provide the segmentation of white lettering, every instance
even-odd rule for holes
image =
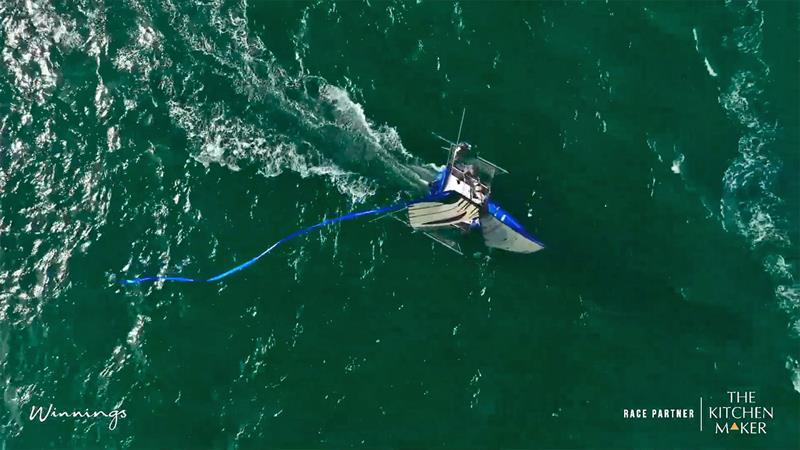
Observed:
[[[101,411],[57,411],[51,403],[46,412],[42,406],[32,405],[29,417],[30,422],[37,418],[41,422],[45,422],[49,417],[64,418],[96,418],[101,416],[111,418],[108,426],[109,430],[113,430],[117,427],[119,419],[125,419],[127,416],[125,410],[120,410],[114,409],[109,412]]]

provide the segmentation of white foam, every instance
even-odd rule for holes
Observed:
[[[2,20],[2,33],[5,38],[2,54],[2,59],[6,70],[11,74],[16,91],[27,98],[32,98],[40,105],[45,103],[55,88],[60,72],[50,58],[55,46],[59,46],[62,51],[67,52],[76,46],[80,39],[75,30],[75,21],[58,15],[51,5],[35,3],[27,1],[23,8],[7,11]]]
[[[673,160],[670,168],[673,173],[676,174],[680,174],[682,165],[685,159],[685,157],[683,154],[679,154],[678,157]]]
[[[300,66],[300,74],[294,78],[278,64],[258,36],[249,29],[245,4],[223,9],[216,1],[208,10],[208,24],[188,22],[176,15],[173,23],[179,36],[204,59],[209,57],[212,64],[220,66],[216,73],[229,79],[233,89],[253,100],[265,101],[298,121],[299,132],[286,137],[264,126],[261,118],[234,113],[226,104],[202,105],[204,111],[216,109],[212,114],[205,114],[208,125],[196,124],[189,127],[196,129],[195,140],[200,139],[199,134],[206,134],[198,144],[200,151],[193,156],[203,164],[217,163],[236,171],[247,160],[258,159],[261,164],[259,171],[270,177],[288,169],[304,175],[322,175],[331,180],[338,190],[346,193],[353,199],[361,199],[374,192],[375,181],[368,181],[359,174],[363,161],[348,161],[346,155],[325,153],[331,151],[344,152],[348,149],[317,149],[318,142],[325,140],[330,127],[338,127],[344,140],[363,139],[367,144],[366,159],[381,161],[394,177],[403,179],[406,185],[425,185],[407,160],[414,158],[405,150],[396,129],[385,125],[376,126],[368,120],[362,106],[352,100],[347,90],[306,74],[301,62],[306,50],[305,38],[309,8],[305,9],[293,41]],[[187,101],[174,99],[171,115],[188,118]],[[182,83],[185,88],[202,89],[202,82],[193,82],[191,73]],[[308,92],[304,79],[318,82],[318,92]],[[212,43],[229,40],[233,44],[222,50]],[[333,118],[321,113],[326,105],[332,106]],[[193,120],[181,120],[181,126],[186,128]],[[240,137],[235,136],[233,130],[244,134]],[[170,4],[170,8],[179,9],[183,7]]]
[[[187,133],[187,137],[200,150],[192,157],[205,166],[214,163],[235,171],[240,170],[240,165],[246,163],[255,163],[260,174],[269,177],[278,176],[286,170],[292,171],[304,178],[313,175],[327,177],[339,191],[347,195],[355,202],[360,202],[375,192],[372,184],[356,174],[343,170],[324,158],[312,148],[307,149],[313,153],[308,155],[301,154],[295,144],[284,141],[282,136],[269,135],[253,125],[238,118],[228,117],[225,105],[217,104],[213,109],[217,115],[209,118],[193,105],[182,105],[176,102],[170,102],[170,115]]]
[[[139,48],[152,48],[159,36],[152,27],[139,23],[138,26],[138,32],[136,40]]]
[[[112,62],[117,70],[125,72],[138,73],[141,79],[148,79],[153,69],[169,65],[170,61],[163,50],[164,37],[161,33],[150,26],[147,22],[146,15],[137,18],[136,31],[129,34],[128,44],[119,49],[113,57]]]
[[[478,405],[480,398],[480,394],[481,390],[479,385],[482,377],[481,371],[478,368],[476,372],[470,379],[469,384],[473,391],[471,396],[470,405],[470,409],[474,408]]]
[[[3,426],[2,429],[9,432],[10,436],[19,436],[26,418],[20,409],[29,403],[34,398],[37,393],[37,388],[36,384],[20,385],[15,385],[12,381],[12,377],[5,377],[3,389],[3,400],[7,410],[13,419],[14,427]]]
[[[454,6],[452,16],[452,22],[455,27],[458,39],[460,40],[465,27],[463,14],[463,10],[459,2],[454,2]]]
[[[777,286],[775,293],[779,301],[779,304],[783,310],[788,312],[791,320],[794,320],[791,326],[795,338],[800,337],[800,284],[784,284]]]
[[[99,78],[95,93],[95,105],[97,117],[100,119],[105,118],[109,111],[112,105],[113,101],[109,94],[108,90],[101,79]]]
[[[794,266],[790,263],[786,261],[783,255],[773,254],[765,256],[763,263],[765,269],[774,279],[784,281],[784,282],[793,280],[793,272]]]
[[[724,192],[720,207],[726,229],[732,228],[747,239],[752,249],[763,259],[763,268],[772,278],[776,285],[774,294],[779,306],[786,314],[791,323],[789,339],[797,339],[800,335],[800,287],[794,279],[794,269],[781,253],[794,250],[789,235],[786,216],[783,211],[785,204],[779,193],[778,177],[782,168],[782,162],[771,150],[779,124],[761,116],[765,102],[762,98],[762,85],[769,82],[770,68],[763,59],[762,50],[764,15],[755,2],[740,3],[728,2],[727,6],[737,13],[744,23],[725,38],[724,43],[733,42],[746,69],[739,70],[733,74],[728,85],[719,95],[719,102],[731,118],[742,126],[742,134],[738,141],[738,155],[726,170],[723,179]],[[788,355],[786,367],[789,371],[794,389],[800,393],[800,369],[796,359]]]
[[[144,327],[147,323],[151,321],[150,317],[140,314],[137,317],[136,322],[128,334],[127,339],[128,345],[134,348],[139,347],[141,339],[141,334]]]
[[[598,111],[596,111],[595,117],[601,122],[603,134],[607,132],[607,126],[606,122],[602,117],[600,112]]]
[[[388,153],[393,152],[407,158],[414,158],[402,144],[399,134],[395,128],[386,125],[382,125],[375,129],[373,125],[367,118],[362,105],[353,101],[346,90],[330,84],[324,84],[320,90],[321,98],[335,106],[338,113],[336,117],[337,122],[347,125],[349,129],[368,137],[375,144],[377,148]]]
[[[777,124],[767,122],[760,115],[759,105],[763,103],[761,85],[769,74],[769,68],[763,61],[761,53],[763,14],[752,1],[746,5],[728,4],[745,21],[755,16],[756,22],[738,26],[728,38],[734,41],[743,58],[754,59],[759,64],[748,70],[740,70],[732,76],[729,86],[719,95],[719,102],[730,116],[743,126],[743,133],[738,142],[739,155],[726,170],[723,180],[725,191],[722,201],[722,210],[727,222],[734,224],[740,233],[747,237],[753,248],[761,248],[763,243],[776,243],[783,247],[790,245],[788,234],[782,227],[784,221],[779,209],[783,202],[776,191],[776,180],[781,164],[766,147],[774,142]]]
[[[65,55],[82,50],[88,37],[82,35],[75,19],[58,13],[48,2],[28,2],[3,5],[0,22],[2,70],[11,87],[9,91],[12,114],[3,119],[2,129],[16,135],[23,129],[35,137],[31,143],[15,139],[8,148],[8,172],[18,176],[14,189],[30,190],[33,194],[18,212],[20,220],[0,226],[3,233],[12,236],[30,233],[49,237],[28,242],[21,240],[16,251],[22,252],[7,269],[0,272],[0,282],[4,287],[4,295],[0,295],[0,311],[7,304],[8,294],[22,300],[14,310],[10,320],[19,324],[29,324],[39,317],[46,302],[57,297],[61,290],[66,288],[71,258],[76,251],[84,252],[97,237],[108,212],[109,193],[103,154],[83,136],[58,136],[55,130],[65,128],[64,121],[74,120],[51,100],[62,74],[56,54]],[[34,119],[31,107],[37,103],[47,112]],[[91,87],[77,86],[78,94],[92,96]],[[0,192],[8,180],[0,174]],[[84,163],[79,167],[77,154]],[[104,96],[101,88],[99,101]]]
[[[109,151],[118,150],[121,146],[119,134],[118,130],[116,126],[112,126],[107,129],[107,147]]]
[[[711,65],[707,57],[705,57],[704,60],[705,66],[707,71],[709,75],[713,77],[717,77],[718,75]]]
[[[790,371],[791,375],[791,380],[795,391],[800,393],[800,364],[797,360],[790,356],[786,360],[786,369]]]

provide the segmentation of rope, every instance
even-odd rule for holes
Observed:
[[[133,285],[148,282],[165,281],[191,283],[196,282],[216,282],[232,275],[254,264],[263,257],[270,253],[276,248],[282,244],[292,239],[309,233],[313,231],[334,223],[350,220],[366,216],[394,212],[408,207],[413,204],[425,201],[437,200],[446,196],[445,192],[426,196],[423,198],[400,203],[364,211],[353,212],[334,218],[326,219],[321,222],[294,232],[277,241],[265,250],[253,258],[226,271],[206,279],[202,278],[191,278],[175,276],[149,276],[131,279],[122,280],[120,284]]]

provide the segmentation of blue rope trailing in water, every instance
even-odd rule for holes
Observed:
[[[243,263],[224,272],[206,279],[196,279],[184,277],[156,276],[151,276],[122,280],[121,284],[133,285],[147,282],[162,281],[183,282],[187,283],[196,282],[216,282],[236,273],[254,264],[263,257],[285,242],[331,224],[344,221],[358,218],[370,215],[389,213],[403,209],[415,203],[441,199],[447,195],[443,193],[432,195],[419,199],[364,211],[352,212],[342,216],[324,220],[314,225],[296,231],[284,237],[253,258]]]

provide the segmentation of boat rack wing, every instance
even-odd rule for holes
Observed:
[[[426,236],[456,253],[463,256],[463,253],[459,244],[455,240],[451,239],[438,230],[428,230],[424,231],[418,230],[413,231],[421,231]],[[375,218],[373,221],[382,219],[386,217],[389,217],[396,220],[413,229],[408,220],[405,220],[401,217],[402,211],[395,211]]]
[[[487,170],[491,168],[494,172],[493,175],[500,174],[508,174],[509,172],[503,168],[493,163],[478,156],[476,160]]]
[[[444,236],[440,233],[433,231],[423,231],[423,233],[434,241],[439,243],[463,257],[463,253],[461,249],[459,244],[455,241]]]

